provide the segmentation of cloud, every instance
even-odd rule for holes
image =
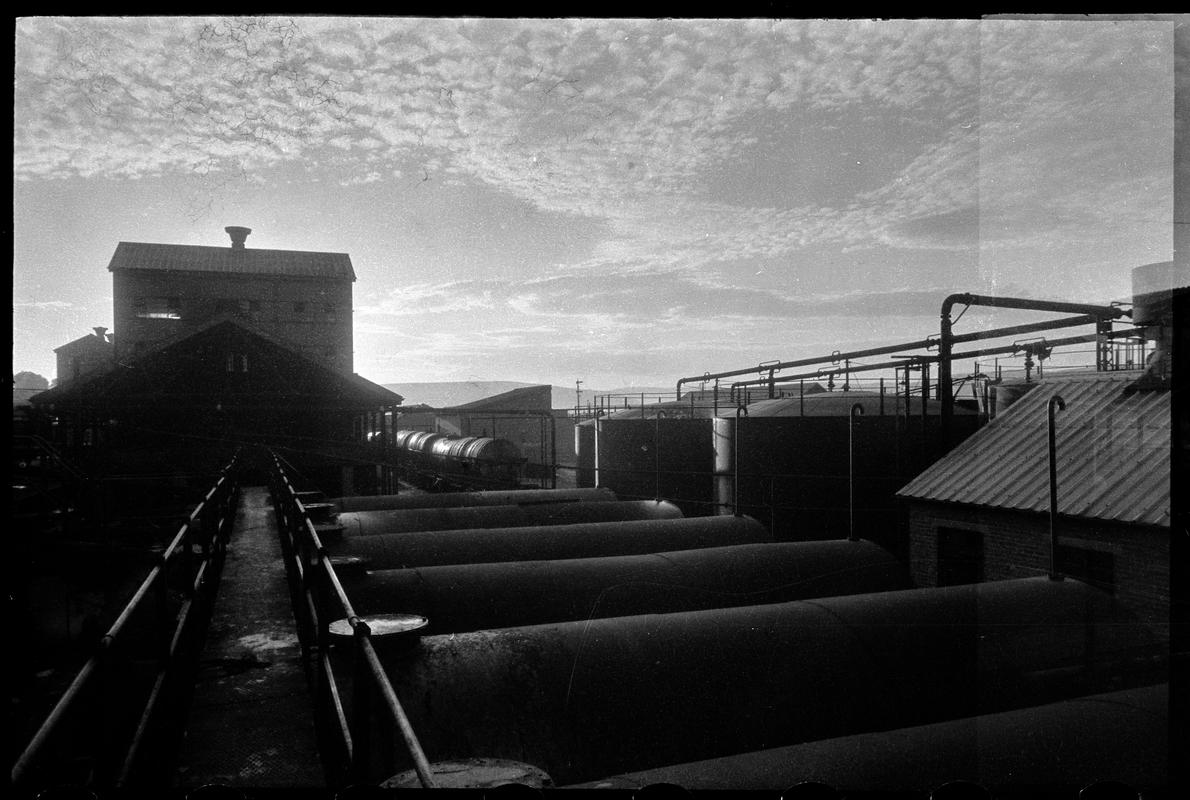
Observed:
[[[360,323],[448,353],[465,346],[454,335],[434,338],[404,322],[471,319],[481,353],[531,346],[505,323],[515,318],[540,338],[555,335],[563,347],[670,347],[678,335],[655,336],[660,326],[696,323],[705,336],[744,331],[766,342],[774,320],[828,313],[855,320],[916,313],[933,292],[890,292],[886,282],[864,282],[858,259],[838,258],[829,270],[813,270],[804,254],[825,248],[850,254],[872,249],[896,259],[980,255],[991,281],[1028,282],[1021,268],[997,277],[1001,258],[1105,251],[1148,252],[1166,239],[1172,212],[1172,38],[1169,24],[930,21],[631,20],[522,20],[365,18],[41,18],[18,20],[14,103],[14,177],[19,181],[188,175],[212,193],[224,181],[270,181],[276,169],[300,167],[327,184],[371,191],[429,181],[500,196],[552,219],[583,220],[599,239],[537,270],[558,274],[558,282],[464,280],[416,283],[361,299]],[[791,148],[838,179],[830,199],[799,190],[795,179],[726,200],[719,177],[776,145]],[[851,182],[828,134],[810,144],[797,131],[828,123],[849,125],[904,147],[884,171]],[[831,292],[849,279],[863,287],[853,296]],[[742,268],[755,265],[770,276],[754,280]],[[492,338],[478,341],[479,322]]]

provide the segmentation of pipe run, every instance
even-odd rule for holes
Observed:
[[[1128,328],[1110,332],[1106,334],[1098,333],[1067,337],[1046,341],[1046,347],[1050,348],[1098,341],[1104,339],[1115,339],[1126,338],[1143,333],[1143,328]],[[997,355],[1010,355],[1018,353],[1022,350],[1022,343],[959,352],[952,352],[949,358],[952,362],[969,358],[980,358]],[[833,369],[785,376],[777,379],[777,383],[787,383],[842,374],[843,369]],[[904,368],[906,362],[902,361],[890,361],[850,367],[850,372],[872,371]],[[924,364],[940,362],[940,355],[915,355],[906,357],[915,369]],[[761,381],[743,381],[732,384],[733,391],[738,387],[760,385]]]
[[[940,414],[941,422],[940,431],[945,443],[947,443],[954,407],[951,367],[954,341],[952,311],[955,305],[993,307],[1089,315],[1096,321],[1118,319],[1131,313],[1119,307],[1006,297],[956,293],[945,298],[941,306],[940,319],[940,333],[938,341],[938,393],[941,404]]]

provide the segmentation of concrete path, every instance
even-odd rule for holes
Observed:
[[[276,523],[268,491],[263,487],[244,487],[199,670],[175,779],[177,788],[191,788],[212,783],[243,787],[320,787],[326,784],[317,748],[310,693],[303,669]]]

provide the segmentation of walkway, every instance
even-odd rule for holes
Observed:
[[[266,487],[244,487],[203,654],[200,661],[185,737],[180,751],[175,785],[184,789],[214,783],[243,787],[320,787],[326,785],[318,751],[309,691],[301,659],[275,517]]]

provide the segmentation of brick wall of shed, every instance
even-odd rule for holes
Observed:
[[[1004,510],[914,502],[909,507],[910,572],[918,587],[934,587],[938,581],[938,529],[955,528],[981,532],[983,539],[984,581],[1003,580],[1048,574],[1050,558],[1048,516]],[[1170,611],[1170,554],[1168,529],[1150,526],[1134,526],[1093,521],[1063,519],[1058,523],[1059,544],[1109,552],[1114,558],[1115,597],[1147,622],[1164,632],[1168,624]]]

